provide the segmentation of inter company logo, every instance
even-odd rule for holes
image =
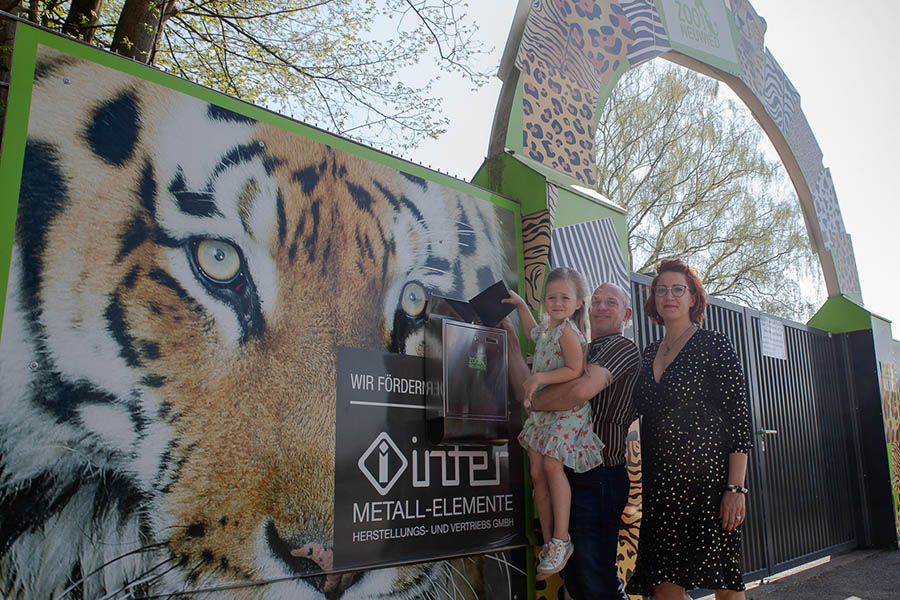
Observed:
[[[435,472],[434,482],[442,487],[456,488],[460,486],[479,487],[500,485],[502,473],[509,455],[506,447],[494,447],[490,451],[482,449],[463,449],[457,445],[448,448],[425,450],[412,450],[412,469],[411,484],[413,488],[431,487],[432,483],[432,468]],[[381,432],[359,458],[356,465],[381,497],[387,495],[410,466],[410,461],[386,432]],[[418,438],[413,437],[411,442],[416,443]]]
[[[362,473],[379,493],[382,497],[389,492],[406,469],[408,465],[408,460],[386,432],[382,432],[373,442],[358,460],[358,466]],[[372,472],[368,465],[369,458],[377,451],[377,474]],[[391,459],[391,453],[399,460],[399,465],[391,476],[390,474]]]

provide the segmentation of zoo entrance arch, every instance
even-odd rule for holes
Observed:
[[[540,170],[551,169],[565,181],[590,187],[594,182],[596,122],[612,89],[624,72],[658,56],[727,83],[746,104],[775,147],[796,189],[812,248],[819,258],[829,298],[843,296],[862,304],[860,284],[850,235],[846,232],[829,169],[822,164],[822,153],[801,108],[800,95],[764,44],[766,24],[747,0],[611,0],[554,2],[519,0],[498,75],[504,82],[495,114],[488,155],[493,158],[505,152]],[[554,221],[556,187],[548,182],[545,222],[547,229]]]
[[[600,272],[604,279],[589,277],[593,283],[625,277],[623,257],[628,255],[623,208],[596,193],[594,135],[600,114],[619,78],[627,71],[658,56],[728,84],[750,110],[774,146],[796,189],[811,245],[820,262],[829,298],[809,325],[860,339],[870,349],[864,371],[880,373],[879,390],[867,396],[865,409],[885,431],[867,430],[872,446],[860,460],[873,475],[865,492],[886,499],[885,485],[898,468],[884,451],[900,454],[896,375],[900,343],[891,340],[890,324],[865,310],[851,238],[845,228],[830,171],[822,163],[823,156],[801,107],[800,96],[765,44],[766,23],[746,0],[519,0],[498,73],[504,83],[496,106],[487,159],[472,181],[521,201],[525,292],[528,303],[536,309],[547,263],[576,265],[584,273]],[[626,543],[620,542],[619,569],[630,570],[635,550],[630,545],[630,529],[640,512],[629,513],[630,503],[625,512]],[[603,246],[606,255],[557,263],[556,257],[566,252],[585,254],[589,246]],[[900,539],[900,504],[897,485],[892,482],[893,510],[885,512],[883,523],[893,521]],[[606,216],[605,231],[568,233],[563,231]],[[622,255],[609,258],[609,250],[618,246]]]

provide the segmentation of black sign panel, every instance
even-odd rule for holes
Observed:
[[[426,433],[425,396],[437,382],[426,381],[423,358],[352,348],[340,347],[337,356],[336,451],[334,519],[334,568],[339,569],[434,559],[476,553],[525,544],[522,453],[519,445],[439,446],[429,443]]]

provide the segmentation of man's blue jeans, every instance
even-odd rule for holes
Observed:
[[[570,519],[570,533],[574,546],[574,552],[562,574],[568,591],[574,600],[629,600],[618,575],[617,560],[618,538],[622,514],[626,505],[630,484],[625,466],[605,467],[601,466],[584,473],[575,473],[567,468],[566,472],[572,489],[572,507]]]

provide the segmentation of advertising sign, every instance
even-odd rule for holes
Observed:
[[[525,544],[522,484],[522,453],[518,444],[465,446],[429,444],[425,428],[425,396],[437,382],[426,380],[421,358],[343,347],[338,349],[337,384],[337,420],[335,486],[335,568],[345,564],[364,564],[386,555],[399,562],[425,556],[453,556]]]
[[[192,596],[270,600],[286,598],[522,598],[524,559],[509,553],[482,554],[523,543],[521,459],[504,447],[434,447],[424,443],[426,421],[422,409],[392,406],[422,404],[424,304],[427,294],[467,299],[499,279],[515,290],[520,270],[519,208],[510,200],[86,45],[18,25],[0,171],[0,248],[9,261],[0,342],[0,590],[14,598]]]

